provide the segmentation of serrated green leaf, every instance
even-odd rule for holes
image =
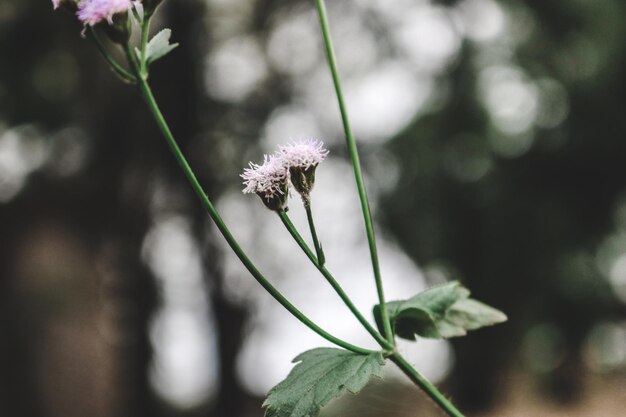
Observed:
[[[296,357],[293,362],[297,364],[288,375],[286,379],[271,389],[263,405],[267,409],[265,417],[314,417],[318,415],[322,407],[333,399],[346,392],[357,393],[369,382],[372,377],[382,377],[382,369],[384,362],[382,354],[378,352],[367,355],[363,355],[340,349],[330,348],[317,348],[303,353]]]
[[[453,282],[429,289],[407,300],[389,302],[387,305],[392,326],[395,334],[404,339],[415,340],[415,336],[439,339],[466,335],[467,331],[507,321],[506,315],[498,310],[469,297],[470,291],[457,282]],[[374,315],[379,328],[383,328],[379,304],[374,309]]]
[[[170,44],[171,30],[166,28],[157,33],[148,43],[146,49],[146,63],[149,65],[168,54],[179,45],[178,43]],[[138,49],[136,49],[137,56],[141,59],[140,53]]]

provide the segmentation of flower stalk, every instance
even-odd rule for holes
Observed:
[[[324,0],[314,0],[318,13],[327,59],[337,98],[343,124],[346,141],[353,169],[363,215],[379,302],[385,339],[394,347],[395,342],[385,298],[375,236],[374,227],[360,163],[357,146],[351,126],[344,97],[331,35],[326,7]],[[451,417],[463,417],[462,413],[438,391],[436,387],[418,373],[395,349],[389,357],[411,380],[423,390]]]
[[[153,9],[144,7],[142,23],[141,28],[140,51],[140,61],[139,76],[143,79],[147,79],[148,75],[148,66],[146,53],[147,49],[151,18],[154,11]]]
[[[323,142],[313,139],[292,142],[284,146],[280,146],[277,155],[282,159],[289,170],[291,184],[296,191],[300,194],[307,216],[309,226],[317,257],[317,262],[322,265],[325,263],[325,256],[315,226],[313,219],[311,205],[311,195],[315,182],[315,176],[317,167],[327,156],[329,152],[323,146]]]
[[[352,164],[362,210],[370,253],[371,260],[381,312],[385,337],[389,343],[394,344],[394,339],[389,318],[388,310],[386,305],[375,236],[374,227],[360,163],[360,160],[356,143],[349,120],[341,83],[338,71],[335,53],[329,27],[328,17],[324,0],[315,0],[316,7],[318,12],[329,68],[331,73],[341,115],[349,154]]]
[[[123,81],[130,84],[135,84],[137,81],[135,76],[129,72],[118,63],[108,52],[104,46],[96,31],[93,27],[89,27],[88,30],[89,35],[92,39],[98,50],[108,64],[111,70]]]
[[[310,199],[305,200],[303,196],[303,202],[306,213],[309,226],[314,246],[317,256],[317,263],[322,266],[325,264],[326,260],[325,255],[317,234],[313,218]]]

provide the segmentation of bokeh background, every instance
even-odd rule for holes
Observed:
[[[400,346],[414,364],[437,384],[470,416],[623,416],[626,403],[626,4],[621,0],[514,1],[503,0],[330,0],[328,6],[349,108],[360,147],[379,238],[388,298],[401,298],[438,283],[457,278],[474,291],[474,296],[507,312],[510,322],[454,341],[425,341]],[[114,78],[71,14],[53,11],[48,0],[1,0],[0,11],[0,417],[260,417],[263,394],[290,371],[290,359],[303,350],[328,344],[297,322],[260,289],[225,246],[176,166],[137,91]],[[170,27],[181,46],[152,69],[154,90],[193,167],[236,235],[262,271],[302,309],[325,328],[361,345],[374,345],[301,254],[277,219],[257,198],[241,194],[241,169],[292,138],[323,138],[332,155],[319,169],[313,205],[330,267],[362,310],[369,312],[376,299],[359,208],[312,0],[166,0],[153,28]],[[325,417],[440,416],[441,412],[391,367],[385,382],[372,383],[360,397],[345,397],[324,410]],[[305,218],[296,198],[290,212],[304,233]]]

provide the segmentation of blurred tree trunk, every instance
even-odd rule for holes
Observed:
[[[134,417],[176,413],[159,405],[149,384],[148,371],[152,356],[148,328],[156,303],[154,278],[141,259],[142,242],[151,224],[149,189],[155,172],[165,172],[197,207],[196,201],[136,90],[118,83],[90,43],[80,38],[80,26],[62,12],[53,13],[48,2],[10,2],[20,12],[1,30],[0,49],[15,58],[10,66],[0,65],[0,118],[10,126],[30,122],[51,132],[68,123],[81,125],[91,146],[81,173],[67,177],[45,170],[32,176],[17,198],[0,206],[0,225],[3,236],[0,246],[0,304],[2,341],[0,345],[0,414],[24,417],[72,416],[59,410],[73,400],[80,416]],[[196,1],[167,2],[165,18],[175,29],[175,40],[182,45],[176,51],[176,59],[155,67],[154,87],[168,119],[186,151],[199,130],[205,105],[202,68],[206,37],[202,36],[204,5]],[[224,301],[219,290],[211,293],[218,321],[223,384],[214,415],[235,415],[243,395],[234,374],[234,361],[240,344],[245,313]],[[44,276],[30,288],[16,269],[42,258],[67,238],[79,250],[62,252],[79,260],[78,264],[88,266],[74,277],[61,276],[63,305],[58,311],[53,303],[42,306],[42,292],[59,290],[48,285]],[[68,96],[60,101],[43,99],[32,85],[33,73],[43,65],[41,59],[50,50],[67,55],[80,67]],[[197,230],[205,232],[206,212],[194,208],[185,214],[191,216]],[[78,327],[64,318],[82,317],[92,324],[90,328]],[[49,338],[50,331],[70,332],[75,340]],[[102,339],[101,321],[112,334],[114,341]],[[47,244],[38,251],[32,249],[42,235]],[[56,374],[56,370],[80,368],[78,373]],[[210,276],[219,281],[219,268],[211,267]],[[90,358],[96,362],[83,362],[71,352]],[[52,259],[50,266],[63,264],[67,259]],[[217,256],[213,249],[206,257],[214,261]],[[85,374],[96,380],[85,384]],[[73,343],[67,349],[56,343]],[[40,33],[51,33],[51,37],[41,38]],[[59,233],[47,234],[50,226]]]

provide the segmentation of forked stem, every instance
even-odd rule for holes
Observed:
[[[142,76],[141,69],[145,63],[137,61],[128,42],[125,46],[125,51],[129,61],[137,77],[140,90],[152,114],[172,153],[182,170],[187,180],[230,247],[245,267],[267,292],[296,318],[316,333],[332,343],[343,348],[359,354],[369,354],[373,351],[353,345],[325,331],[311,320],[288,300],[267,280],[248,257],[229,230],[214,205],[204,191],[173,135],[158,105],[147,80],[147,76]],[[145,20],[142,25],[142,33],[149,24]],[[139,56],[145,57],[143,53]],[[142,49],[146,46],[142,45]]]
[[[367,320],[360,312],[338,282],[325,266],[321,264],[310,249],[293,224],[284,209],[277,211],[280,218],[286,228],[300,247],[310,260],[329,283],[348,308],[362,325],[379,344],[384,349],[388,350],[394,348],[387,341]]]
[[[177,143],[160,111],[146,79],[140,78],[139,85],[142,93],[159,127],[176,159],[193,189],[207,210],[210,216],[233,251],[246,268],[261,285],[271,295],[293,315],[304,324],[320,336],[337,345],[353,352],[363,354],[368,354],[372,351],[351,344],[330,334],[318,326],[286,299],[260,272],[248,257],[235,239],[210,200],[203,190]]]

